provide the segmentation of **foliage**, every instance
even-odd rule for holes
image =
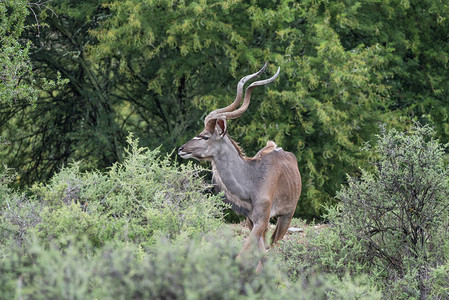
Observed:
[[[0,199],[1,199],[8,196],[11,192],[11,190],[10,186],[9,186],[14,179],[14,174],[13,174],[11,169],[8,168],[4,165],[2,169],[0,169]]]
[[[427,294],[428,268],[439,265],[445,261],[444,247],[447,247],[449,216],[449,188],[448,183],[449,173],[447,168],[446,147],[432,138],[433,130],[428,126],[415,125],[408,133],[399,133],[393,130],[380,136],[375,151],[379,156],[379,160],[375,162],[376,170],[375,174],[363,172],[360,180],[349,176],[349,184],[338,193],[338,197],[342,202],[343,213],[341,223],[351,227],[366,249],[366,260],[372,264],[385,267],[389,272],[389,276],[401,278],[410,272],[415,277],[418,293]]]
[[[444,231],[438,232],[447,225],[449,204],[448,174],[445,147],[431,137],[434,133],[429,126],[415,126],[407,133],[399,133],[394,130],[381,135],[375,150],[381,158],[376,162],[376,173],[363,172],[361,178],[349,177],[348,186],[338,193],[338,197],[342,202],[344,213],[342,217],[347,224],[351,224],[354,229],[367,244],[370,254],[381,260],[392,269],[402,274],[403,269],[402,260],[408,257],[418,258],[429,252],[429,247],[434,248],[440,246],[434,244],[436,236],[441,237]],[[383,242],[388,241],[388,245]]]
[[[301,272],[312,274],[316,272],[328,272],[342,278],[349,272],[352,276],[363,274],[369,277],[372,283],[382,287],[384,297],[398,299],[437,297],[446,294],[447,282],[441,284],[445,277],[442,273],[449,259],[448,236],[449,217],[447,156],[446,147],[433,138],[434,132],[430,127],[416,124],[407,132],[385,131],[378,137],[378,143],[371,151],[375,153],[373,172],[363,171],[360,177],[348,177],[348,185],[342,187],[337,197],[341,200],[340,208],[329,208],[328,215],[332,225],[321,231],[307,233],[307,243],[287,243],[282,251],[284,260],[283,266],[293,279]],[[293,263],[300,259],[299,265]]]
[[[38,202],[32,201],[23,193],[13,190],[10,186],[14,180],[16,175],[11,169],[5,167],[0,173],[0,240],[2,241],[2,245],[9,246],[22,245],[27,235],[29,229],[37,225],[40,221],[40,212],[43,206]]]
[[[309,218],[319,218],[324,211],[322,206],[336,204],[335,195],[347,174],[357,174],[360,167],[367,168],[369,153],[359,151],[364,142],[373,140],[379,121],[403,130],[414,118],[434,125],[443,142],[447,141],[447,68],[448,52],[447,35],[449,6],[438,0],[378,1],[263,1],[190,1],[94,0],[90,1],[54,0],[49,8],[37,11],[37,17],[49,24],[37,34],[31,30],[22,31],[21,40],[27,48],[35,73],[33,86],[45,86],[45,78],[56,81],[59,73],[70,81],[68,85],[48,87],[38,94],[39,104],[35,110],[24,98],[0,106],[0,158],[19,172],[21,186],[48,179],[71,160],[80,161],[80,168],[104,170],[123,158],[127,131],[135,132],[145,146],[153,148],[162,145],[161,152],[170,151],[200,131],[205,113],[231,102],[238,79],[258,69],[264,61],[269,61],[270,74],[280,65],[281,76],[268,90],[256,89],[248,112],[241,118],[230,122],[229,131],[251,156],[270,139],[297,156],[305,188],[296,214]],[[23,24],[33,24],[35,19],[33,14]]]
[[[36,86],[30,58],[30,53],[31,45],[30,41],[24,42],[21,38],[26,28],[26,19],[33,4],[26,0],[5,0],[0,2],[0,63],[1,67],[0,74],[0,104],[5,104],[12,105],[12,102],[22,99],[29,102],[33,106],[38,98],[39,91],[53,88],[56,86],[65,84],[67,81],[61,79],[59,74],[56,81],[50,80],[43,76],[40,88]],[[45,4],[34,4],[38,7]]]
[[[151,245],[160,237],[174,239],[180,235],[192,237],[217,229],[223,222],[222,207],[220,196],[212,196],[201,175],[202,169],[191,165],[180,166],[170,161],[170,156],[160,157],[159,149],[151,150],[138,147],[137,143],[130,135],[126,158],[122,164],[116,164],[107,172],[81,172],[77,163],[63,169],[47,184],[35,185],[28,194],[16,192],[7,185],[15,178],[7,169],[0,176],[0,236],[3,246],[21,246],[33,236],[37,238],[38,243],[46,248],[53,244],[64,249],[72,243],[87,242],[91,247],[98,248],[113,240],[122,243],[132,242],[141,245]]]
[[[200,130],[202,118],[207,111],[230,102],[238,78],[255,70],[267,59],[272,70],[279,64],[284,74],[277,86],[282,92],[269,93],[265,102],[261,102],[256,91],[249,113],[229,127],[231,132],[252,155],[269,139],[275,139],[280,146],[295,153],[299,160],[306,188],[298,212],[304,216],[319,216],[321,203],[333,202],[332,196],[344,178],[344,174],[355,169],[362,159],[354,159],[362,140],[370,139],[375,121],[387,119],[381,115],[385,106],[381,101],[386,95],[387,87],[380,82],[385,75],[382,56],[389,52],[381,47],[343,49],[336,31],[330,26],[327,14],[310,3],[297,4],[292,1],[247,3],[243,1],[174,2],[170,1],[144,2],[139,0],[117,1],[91,1],[79,6],[68,0],[52,1],[52,10],[58,15],[45,11],[41,15],[50,26],[41,30],[40,37],[28,36],[36,47],[31,57],[43,74],[55,78],[59,70],[71,83],[42,94],[39,107],[33,111],[22,102],[3,111],[5,123],[2,133],[10,143],[3,154],[10,165],[21,170],[21,185],[48,178],[62,165],[73,159],[82,162],[81,168],[106,168],[121,159],[126,129],[137,133],[144,144],[153,147],[162,144],[164,151],[179,145]]]
[[[379,121],[403,129],[414,119],[433,124],[442,143],[448,141],[447,77],[449,52],[447,40],[449,5],[440,0],[378,1],[241,1],[93,0],[89,1],[55,0],[45,9],[28,14],[32,2],[4,0],[0,2],[0,159],[18,172],[0,171],[0,295],[9,298],[79,298],[198,297],[198,292],[211,298],[309,298],[381,298],[375,287],[381,288],[383,298],[448,298],[448,183],[446,146],[439,144],[429,127],[412,126],[408,133],[383,131],[374,149],[359,151],[365,141],[372,141]],[[209,111],[230,102],[237,79],[258,69],[263,61],[270,61],[269,72],[280,66],[283,74],[268,90],[256,90],[247,114],[230,122],[230,132],[251,155],[271,139],[297,156],[305,185],[297,213],[308,218],[320,217],[326,206],[342,202],[326,211],[331,224],[320,231],[310,226],[305,239],[293,239],[269,251],[281,257],[281,273],[286,273],[290,281],[277,271],[278,263],[268,260],[262,273],[256,276],[252,267],[234,260],[237,249],[234,239],[215,231],[223,223],[219,197],[211,195],[201,176],[204,169],[190,165],[180,166],[164,154],[194,135],[202,126],[202,118]],[[151,152],[125,136],[131,130],[137,134],[145,146],[162,147]],[[40,180],[26,194],[13,189],[11,184],[27,185]],[[333,198],[348,173],[348,184]],[[33,26],[37,19],[46,21],[46,27]]]
[[[93,167],[106,168],[122,158],[122,150],[126,143],[126,134],[119,130],[111,113],[115,102],[104,89],[100,74],[96,73],[97,68],[89,65],[81,50],[93,39],[87,34],[97,20],[89,20],[89,10],[98,6],[87,1],[82,5],[75,4],[73,10],[68,9],[73,5],[67,5],[65,13],[56,8],[58,1],[52,1],[48,4],[55,8],[45,7],[35,11],[41,21],[47,24],[43,27],[38,27],[38,32],[31,29],[24,31],[22,39],[30,41],[30,58],[36,71],[33,78],[36,86],[42,87],[37,107],[20,98],[9,105],[0,105],[1,123],[0,135],[9,143],[0,152],[3,161],[7,161],[9,166],[20,171],[20,185],[31,184],[35,181],[46,181],[60,168],[73,160],[85,162],[85,168]],[[57,81],[61,77],[71,82],[65,85],[45,86],[45,82],[49,80]],[[25,24],[35,24],[34,14]]]
[[[62,247],[72,240],[81,240],[86,237],[93,246],[101,246],[111,239],[117,238],[143,244],[151,244],[155,237],[162,236],[174,238],[182,233],[192,236],[198,233],[204,233],[214,229],[221,224],[222,216],[220,208],[220,197],[205,193],[209,187],[203,182],[200,175],[202,169],[188,165],[179,166],[171,161],[169,157],[160,158],[159,149],[151,150],[140,148],[131,135],[128,139],[129,147],[126,151],[127,155],[122,164],[116,163],[107,173],[91,172],[80,173],[79,165],[75,164],[62,170],[46,185],[35,185],[31,191],[47,206],[41,212],[41,221],[36,227],[36,234],[45,244],[55,239],[63,243]]]
[[[449,280],[449,263],[447,260],[446,263],[443,265],[438,266],[432,269],[430,273],[431,279],[430,277],[431,285],[431,293],[435,298],[440,299],[449,298],[449,288],[448,284]],[[447,246],[446,246],[445,253],[448,253]]]
[[[270,259],[266,261],[262,270],[256,274],[254,266],[243,263],[235,259],[240,247],[229,233],[214,232],[205,236],[202,240],[181,238],[172,242],[162,239],[154,247],[147,249],[131,244],[119,246],[113,243],[81,256],[78,248],[79,243],[73,243],[62,251],[57,247],[42,247],[35,241],[23,248],[0,248],[0,291],[3,297],[11,298],[34,299],[139,299],[147,298],[158,299],[276,299],[280,297],[291,299],[344,299],[348,295],[353,295],[359,299],[379,299],[379,295],[374,291],[369,291],[349,279],[334,287],[328,279],[312,279],[307,283],[290,284],[277,270],[277,263]]]
[[[119,227],[120,222],[108,219],[105,215],[97,214],[87,213],[76,202],[71,204],[63,205],[55,209],[50,207],[44,207],[41,213],[41,220],[32,232],[42,241],[42,244],[54,243],[55,239],[60,244],[59,246],[65,248],[71,243],[82,241],[86,238],[93,247],[99,247],[116,236],[122,228]]]
[[[446,1],[430,0],[393,1],[383,2],[371,1],[351,1],[349,7],[340,3],[334,3],[330,21],[334,24],[340,23],[338,30],[342,42],[345,48],[351,49],[360,44],[370,47],[374,45],[385,45],[391,52],[385,56],[387,63],[385,67],[392,75],[385,81],[390,89],[390,108],[398,109],[424,123],[431,123],[436,129],[443,143],[448,142],[449,125],[446,121],[448,116],[447,98],[448,90],[445,79],[449,76],[447,65],[449,57],[449,47],[446,34],[449,23],[449,5]],[[344,13],[347,19],[340,18],[338,13]]]
[[[0,72],[0,103],[9,103],[18,98],[22,97],[32,102],[37,100],[37,91],[28,84],[23,81],[23,77],[32,73],[32,68],[29,59],[29,54],[30,44],[22,45],[19,40],[24,28],[25,19],[28,14],[27,4],[26,0],[9,0],[0,2],[0,65],[2,66]]]
[[[305,278],[316,276],[316,274],[332,274],[336,282],[342,281],[343,282],[348,275],[352,278],[357,278],[363,282],[366,287],[375,286],[373,279],[378,277],[378,270],[374,267],[368,268],[362,258],[366,250],[357,238],[348,234],[347,228],[336,228],[332,226],[327,226],[318,229],[313,226],[308,226],[305,230],[305,238],[300,237],[292,238],[282,242],[275,250],[280,259],[281,270],[286,273],[290,280],[294,281],[299,281]]]
[[[113,56],[120,62],[120,71],[132,82],[130,94],[139,91],[140,82],[133,79],[137,76],[151,92],[144,95],[162,103],[173,104],[177,112],[166,111],[173,116],[168,124],[156,128],[171,126],[175,130],[167,130],[170,139],[183,140],[191,137],[202,125],[200,114],[190,115],[184,112],[199,106],[207,111],[230,102],[237,79],[258,69],[264,60],[270,61],[271,72],[279,65],[283,74],[275,88],[283,92],[272,92],[262,101],[257,97],[262,91],[258,91],[248,112],[240,119],[230,125],[230,131],[251,155],[272,138],[281,146],[297,155],[303,175],[305,186],[298,211],[301,216],[314,217],[320,214],[322,203],[334,203],[332,196],[344,179],[344,174],[354,170],[364,161],[357,156],[362,141],[370,138],[377,121],[388,119],[382,115],[385,105],[382,101],[387,95],[387,87],[381,82],[386,74],[382,68],[387,50],[382,47],[358,47],[348,50],[344,48],[322,9],[306,1],[300,4],[291,1],[247,3],[243,1],[225,2],[221,1],[185,2],[160,1],[149,4],[136,0],[112,1],[106,4],[113,14],[94,33],[100,42],[90,47],[92,60]],[[220,82],[228,82],[225,87]]]
[[[19,193],[7,186],[16,177],[6,171],[2,172],[0,183],[1,196],[0,201],[0,294],[5,298],[38,299],[84,299],[88,298],[99,299],[149,298],[162,299],[196,298],[231,299],[276,299],[280,297],[300,299],[343,299],[347,294],[362,299],[379,299],[378,292],[364,283],[348,278],[342,281],[316,276],[292,283],[279,271],[278,263],[269,256],[263,257],[255,251],[246,259],[235,260],[243,242],[222,227],[221,207],[216,204],[220,199],[207,193],[208,187],[199,175],[202,169],[188,165],[179,166],[171,161],[169,156],[161,157],[158,149],[152,151],[138,147],[138,143],[130,135],[126,158],[122,164],[116,164],[107,172],[81,172],[77,163],[58,172],[48,184],[35,185],[27,195]],[[257,261],[262,258],[264,262],[261,272],[256,272]]]
[[[334,194],[344,179],[344,174],[355,172],[358,167],[365,164],[367,158],[358,150],[363,141],[370,140],[380,120],[388,121],[389,116],[385,112],[388,87],[381,80],[388,75],[383,68],[388,49],[376,46],[371,47],[357,46],[351,49],[344,48],[336,31],[329,23],[328,10],[332,9],[332,4],[319,6],[315,6],[313,1],[306,1],[273,13],[277,14],[276,20],[281,20],[286,9],[291,19],[287,24],[278,23],[274,39],[286,50],[282,55],[273,53],[273,60],[280,65],[285,75],[276,91],[270,92],[265,100],[261,103],[256,102],[257,112],[245,117],[252,121],[246,130],[242,124],[239,129],[247,135],[243,139],[248,143],[252,140],[256,140],[260,146],[264,139],[273,138],[283,147],[295,153],[303,176],[304,191],[299,202],[298,212],[302,215],[310,217],[321,215],[323,205],[335,204]],[[269,14],[257,15],[261,19]],[[347,17],[342,14],[341,18]]]

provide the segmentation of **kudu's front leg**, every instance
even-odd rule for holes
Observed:
[[[251,231],[244,244],[244,245],[237,258],[239,258],[252,247],[257,246],[260,250],[264,252],[266,251],[265,244],[265,235],[268,227],[269,221],[269,215],[271,207],[270,201],[258,201],[259,205],[254,207],[251,218],[248,223],[249,227]]]
[[[259,251],[263,253],[267,251],[265,247],[265,236],[268,224],[268,220],[266,221],[260,221],[257,223],[253,224],[250,234],[247,238],[242,249],[238,255],[237,260],[241,259],[245,260],[250,258],[255,254],[249,252],[253,249],[259,249]],[[256,272],[258,273],[262,270],[263,266],[262,259],[259,260],[257,265]]]
[[[264,239],[264,235],[266,232],[267,228],[267,224],[266,222],[262,222],[259,224],[254,224],[253,228],[250,233],[250,234],[245,241],[244,245],[242,249],[237,257],[239,258],[240,257],[249,250],[253,247],[257,245],[257,247],[261,250],[266,251]]]

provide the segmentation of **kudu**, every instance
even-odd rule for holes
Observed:
[[[246,157],[237,143],[227,135],[227,120],[238,118],[247,110],[250,100],[252,91],[255,87],[265,85],[274,81],[280,73],[280,67],[274,76],[268,79],[254,82],[246,88],[242,106],[237,109],[243,99],[243,87],[246,82],[258,76],[265,70],[267,62],[262,69],[255,73],[242,78],[237,86],[237,95],[233,103],[226,107],[212,111],[205,119],[204,123],[205,127],[202,132],[179,148],[178,154],[183,158],[192,158],[202,161],[212,161],[213,181],[225,194],[226,201],[231,203],[233,209],[237,212],[246,216],[251,232],[240,252],[239,257],[253,244],[258,245],[265,252],[265,236],[270,218],[277,217],[277,222],[275,230],[271,238],[272,244],[282,239],[286,232],[293,216],[301,191],[301,179],[295,155],[278,148],[275,143],[271,141],[252,158]]]

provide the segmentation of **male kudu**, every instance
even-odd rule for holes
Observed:
[[[227,135],[227,120],[237,118],[245,112],[249,105],[252,91],[256,87],[273,82],[279,74],[280,68],[274,76],[266,80],[254,82],[246,89],[242,106],[237,109],[243,97],[243,87],[246,82],[260,75],[266,68],[267,62],[261,70],[253,74],[243,77],[237,85],[237,96],[231,105],[211,112],[205,119],[204,123],[205,127],[202,132],[179,148],[178,154],[183,158],[194,158],[201,161],[212,161],[213,181],[225,194],[226,201],[231,203],[235,211],[246,216],[251,232],[238,256],[247,251],[252,244],[256,244],[265,251],[265,234],[267,230],[270,218],[277,217],[277,224],[271,239],[273,244],[284,237],[292,218],[301,192],[301,179],[295,155],[278,148],[275,143],[271,141],[252,158],[246,157],[237,143]]]

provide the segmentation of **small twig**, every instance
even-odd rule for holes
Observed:
[[[11,212],[13,212],[11,208],[10,207],[9,202],[6,198],[6,201],[8,208]]]
[[[104,202],[111,192],[118,190],[116,189],[122,186],[122,184],[118,184],[120,185],[114,185],[105,196],[100,202],[101,205]]]
[[[35,11],[32,6],[36,6],[39,10],[47,9],[52,12],[53,15],[57,17],[58,17],[54,10],[48,6],[46,4],[52,1],[53,0],[42,2],[42,0],[37,1],[39,2],[32,2],[28,3],[28,7],[33,14],[36,21],[36,25],[38,33],[37,35],[39,38],[40,34],[40,29],[41,25],[39,21],[38,17]]]

